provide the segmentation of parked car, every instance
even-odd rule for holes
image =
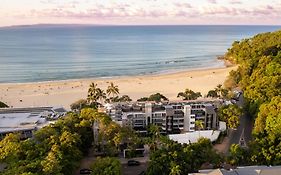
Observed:
[[[91,174],[92,172],[92,170],[88,169],[80,169],[80,174]]]
[[[135,160],[129,160],[127,164],[129,166],[136,166],[140,165],[140,162]]]

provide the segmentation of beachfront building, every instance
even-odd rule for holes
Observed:
[[[207,103],[208,104],[203,104],[197,103],[199,104],[194,104],[184,105],[184,109],[183,109],[185,117],[185,131],[195,131],[196,125],[195,127],[195,122],[198,120],[202,121],[203,125],[203,128],[200,129],[208,130],[217,129],[218,127],[218,121],[217,117],[216,108],[213,104]]]
[[[203,130],[212,130],[218,128],[218,121],[216,113],[217,106],[211,103],[187,102],[170,102],[162,103],[158,104],[154,102],[139,102],[137,103],[126,103],[106,104],[105,109],[106,113],[110,115],[113,120],[120,124],[124,126],[129,126],[137,131],[142,132],[146,132],[148,124],[153,124],[157,125],[161,128],[162,132],[167,134],[174,133],[190,132],[195,131],[195,121],[200,119],[203,123]]]
[[[6,134],[11,133],[20,133],[21,135],[21,139],[31,138],[33,135],[33,131],[35,131],[45,126],[55,122],[55,121],[61,117],[65,116],[66,112],[67,112],[64,108],[58,107],[59,108],[51,107],[32,107],[30,108],[6,108],[0,109],[0,140],[4,138]]]
[[[123,105],[117,104],[116,106],[112,105],[110,108],[107,104],[107,113],[111,116],[113,120],[125,126],[129,126],[139,132],[146,132],[149,124],[153,124],[157,125],[161,128],[162,132],[168,133],[179,132],[183,129],[183,118],[184,116],[182,111],[179,113],[175,112],[172,106],[168,105],[161,105],[154,103],[147,103],[121,104]]]

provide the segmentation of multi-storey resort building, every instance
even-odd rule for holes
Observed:
[[[177,133],[195,131],[196,127],[194,122],[198,120],[202,121],[203,127],[202,129],[209,130],[213,129],[217,129],[218,125],[218,121],[216,111],[217,107],[214,103],[208,102],[184,102],[170,103],[170,102],[158,104],[153,102],[139,102],[137,103],[123,103],[109,104],[105,105],[105,109],[107,113],[111,116],[113,120],[124,126],[130,126],[137,131],[142,132],[146,132],[147,128],[149,124],[154,124],[160,126],[163,132],[168,134],[173,133]]]

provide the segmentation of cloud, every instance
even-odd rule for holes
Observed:
[[[229,3],[232,4],[241,4],[243,3],[239,0],[230,0]]]
[[[175,6],[179,8],[192,8],[192,5],[189,3],[174,3]]]
[[[203,15],[218,15],[226,17],[233,17],[237,16],[244,17],[258,17],[265,16],[269,17],[280,16],[281,18],[281,12],[280,14],[281,8],[277,8],[269,5],[266,6],[260,6],[252,8],[247,9],[243,8],[232,7],[220,6],[206,6],[200,9],[200,14]]]
[[[265,19],[263,20],[269,19],[277,21],[278,17],[281,17],[281,5],[252,5],[247,8],[243,5],[230,5],[225,4],[223,5],[219,4],[214,5],[209,3],[202,5],[181,2],[181,3],[172,2],[167,8],[161,8],[164,6],[150,6],[148,9],[147,6],[136,5],[135,3],[118,3],[114,2],[108,3],[91,3],[82,5],[73,0],[73,4],[64,4],[66,3],[44,6],[44,9],[35,9],[20,14],[20,11],[16,16],[14,13],[14,18],[21,19],[23,18],[28,19],[32,19],[40,21],[41,19],[63,21],[87,21],[94,22],[98,21],[101,23],[111,23],[111,22],[128,24],[133,23],[137,23],[141,21],[152,22],[168,21],[172,22],[176,21],[180,23],[186,21],[197,21],[216,22],[222,20],[222,19],[228,23],[232,21],[242,21],[254,19],[256,20]],[[45,0],[45,2],[58,2],[54,0]],[[239,2],[235,0],[235,4]],[[234,0],[230,1],[234,3]]]
[[[207,0],[208,2],[213,4],[217,4],[217,1],[215,0]]]
[[[109,6],[101,5],[96,5],[85,10],[79,10],[68,8],[66,8],[59,6],[55,8],[51,8],[42,10],[38,10],[34,9],[30,11],[29,16],[36,17],[45,17],[66,18],[123,18],[138,17],[145,18],[147,17],[156,18],[164,16],[168,16],[167,12],[166,11],[158,10],[149,10],[144,8],[138,7],[134,7],[128,4],[116,4],[114,3]]]

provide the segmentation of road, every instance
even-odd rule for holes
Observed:
[[[131,158],[134,160],[136,160],[140,162],[141,164],[138,166],[127,166],[127,161],[132,159],[128,159],[120,157],[119,158],[120,162],[122,166],[122,174],[127,175],[137,175],[141,173],[142,171],[146,171],[146,170],[148,166],[149,155],[147,154],[143,157]],[[79,170],[84,168],[89,169],[90,169],[91,164],[95,161],[96,158],[97,157],[92,154],[89,155],[85,157],[81,160],[79,168],[75,171],[74,175],[80,175],[80,174]]]
[[[229,146],[232,144],[239,144],[242,146],[248,146],[247,145],[252,138],[252,135],[253,121],[250,117],[245,114],[243,114],[240,118],[240,123],[239,127],[235,130],[230,131],[231,136],[230,139]],[[237,100],[237,104],[239,107],[243,107],[244,103],[244,99],[243,95],[240,95],[238,102]],[[243,145],[243,140],[246,143]]]
[[[240,124],[238,128],[236,129],[229,129],[228,133],[221,144],[215,145],[215,148],[219,151],[223,153],[228,154],[230,146],[233,144],[239,144],[242,146],[247,146],[247,145],[252,138],[253,121],[250,117],[245,114],[243,114],[240,118]],[[243,95],[240,95],[239,100],[238,98],[237,104],[239,107],[243,107],[244,103],[244,99]]]

